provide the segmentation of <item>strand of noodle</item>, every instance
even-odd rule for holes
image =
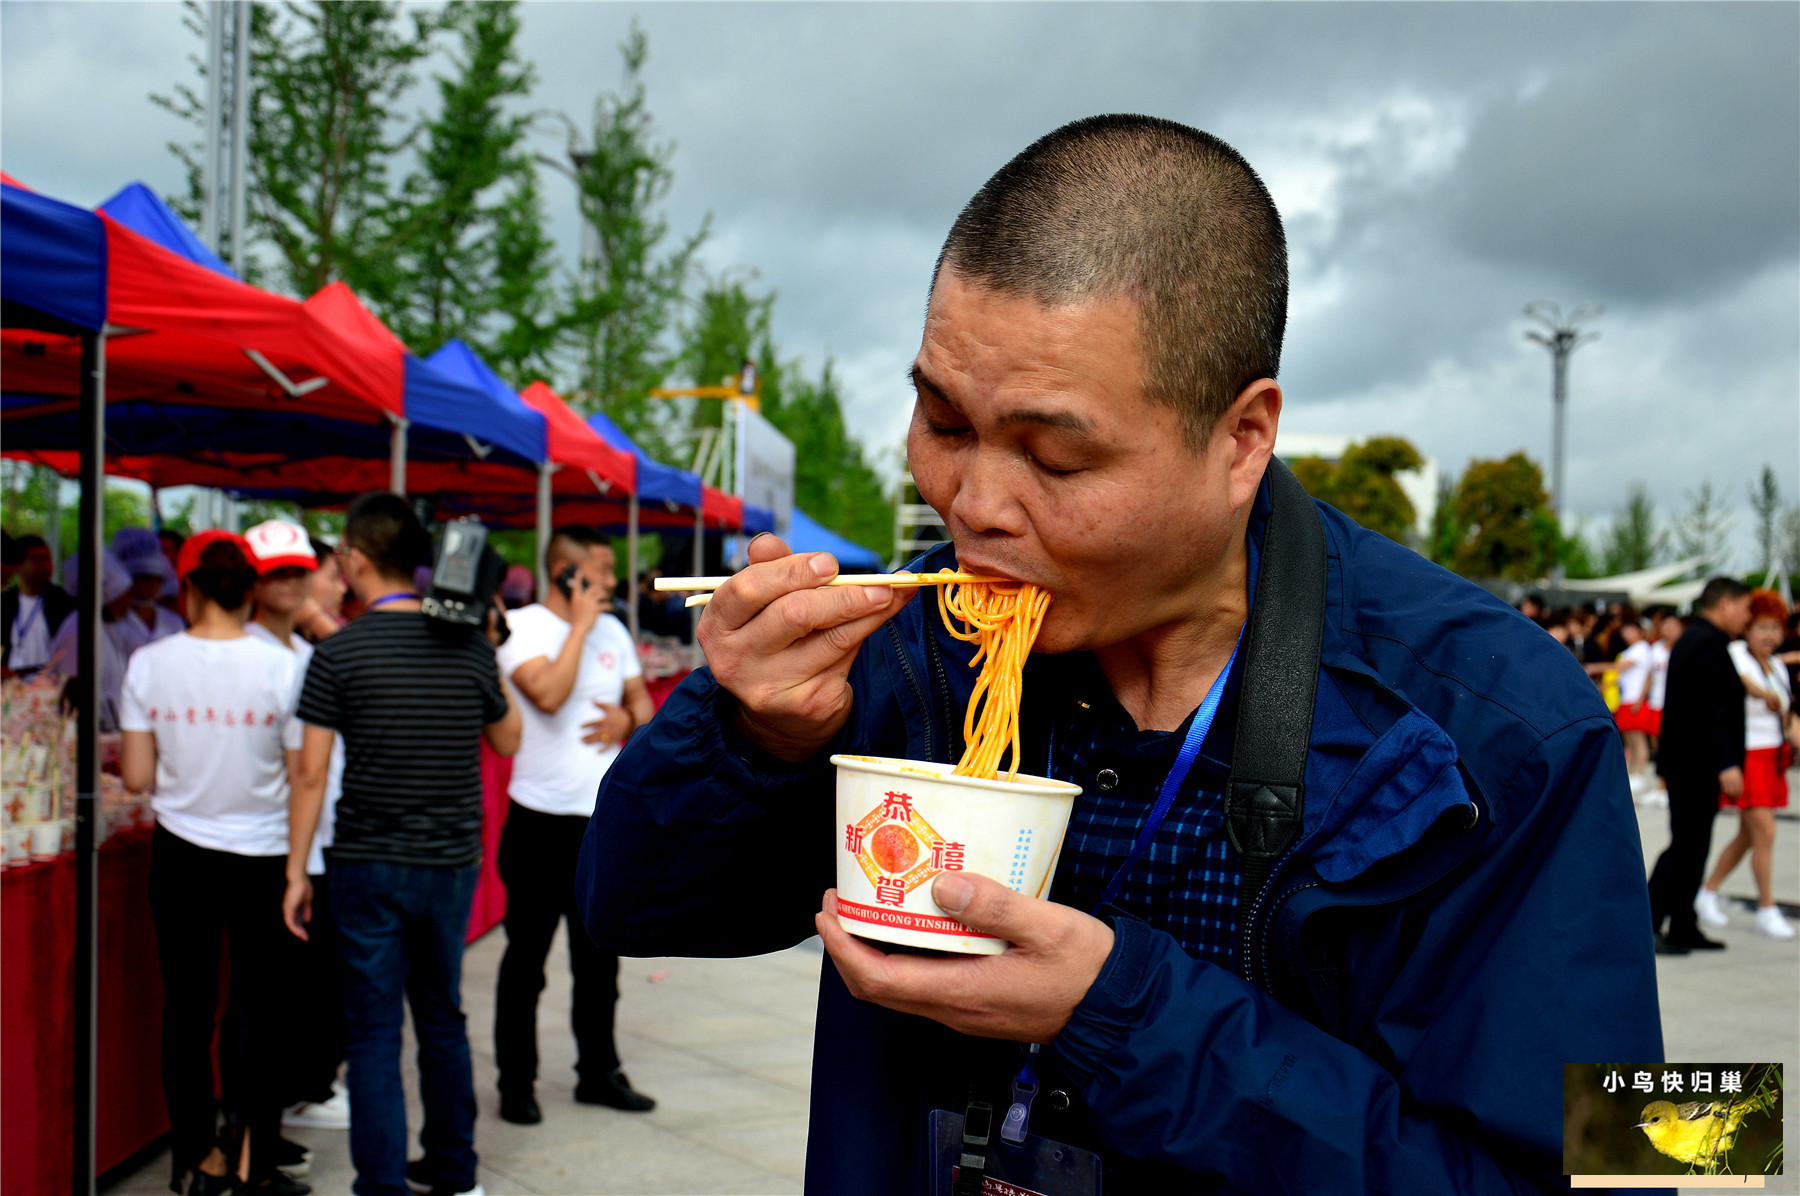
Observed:
[[[1007,780],[1016,778],[1022,758],[1019,719],[1023,669],[1053,596],[1030,583],[992,582],[941,584],[938,594],[940,615],[953,638],[978,645],[970,664],[981,668],[964,718],[965,751],[954,775],[997,778],[1002,760],[1010,753]]]

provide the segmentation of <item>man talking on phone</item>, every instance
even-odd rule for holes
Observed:
[[[511,638],[497,651],[502,673],[517,693],[525,727],[509,785],[510,804],[496,862],[507,891],[506,948],[500,968],[494,1022],[502,1119],[518,1124],[536,1124],[543,1118],[533,1092],[538,1069],[536,1014],[546,961],[559,920],[566,916],[573,981],[572,1026],[577,1045],[575,1101],[637,1112],[653,1109],[655,1101],[633,1090],[620,1068],[614,1036],[618,957],[593,945],[574,903],[573,883],[581,842],[602,778],[632,730],[650,720],[653,710],[630,633],[608,610],[615,581],[611,546],[592,527],[568,526],[554,532],[544,562],[551,582],[542,602],[508,613]]]

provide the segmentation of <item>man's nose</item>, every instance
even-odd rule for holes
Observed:
[[[1015,489],[1017,481],[1015,466],[998,453],[979,451],[971,456],[967,469],[961,479],[950,512],[969,530],[979,533],[995,532],[1015,535],[1024,534],[1026,523]]]

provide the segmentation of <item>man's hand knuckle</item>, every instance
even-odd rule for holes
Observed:
[[[796,639],[812,631],[812,624],[806,604],[802,596],[797,594],[788,594],[775,604],[773,611],[782,630]]]

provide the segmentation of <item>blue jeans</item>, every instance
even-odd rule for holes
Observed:
[[[357,1177],[353,1189],[357,1196],[406,1196],[407,1126],[401,1071],[403,998],[411,1005],[416,1033],[424,1123],[420,1136],[426,1165],[441,1185],[459,1192],[474,1188],[477,1158],[473,1145],[476,1112],[470,1052],[460,1000],[461,965],[478,867],[444,868],[336,860],[330,865],[332,904],[344,974],[348,1028],[347,1079],[351,1109],[350,1146]]]

